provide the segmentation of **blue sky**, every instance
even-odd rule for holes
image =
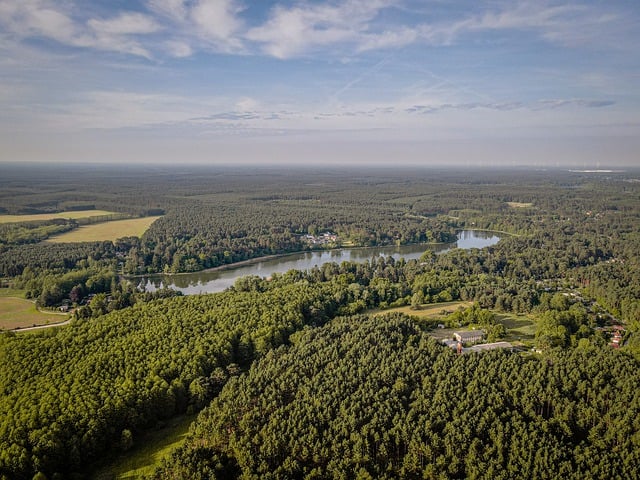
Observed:
[[[468,165],[612,166],[640,164],[640,5],[639,1],[455,0],[246,1],[239,0],[0,0],[0,161],[278,163]]]

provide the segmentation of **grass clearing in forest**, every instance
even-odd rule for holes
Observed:
[[[406,306],[384,309],[385,310],[376,309],[369,311],[373,315],[379,315],[389,313],[401,313],[422,319],[431,319],[440,317],[444,310],[447,314],[457,311],[460,307],[466,308],[472,305],[473,302],[455,301],[453,302],[446,302],[431,304],[425,304],[420,307],[420,309],[414,309],[410,306]]]
[[[61,322],[67,320],[67,315],[63,315],[55,313],[47,313],[39,311],[36,307],[35,303],[25,299],[5,296],[0,296],[0,330],[8,330],[29,327],[36,325],[42,325]]]
[[[449,314],[454,312],[460,308],[468,308],[474,302],[453,301],[455,302],[447,302],[431,304],[423,304],[419,310],[414,309],[410,306],[405,306],[381,310],[377,309],[367,312],[373,315],[378,315],[395,312],[402,313],[423,320],[435,320],[443,316],[443,312]],[[496,313],[496,322],[504,325],[507,331],[506,336],[500,340],[516,343],[521,341],[528,342],[535,340],[536,323],[535,319],[527,315],[523,315]],[[447,328],[445,329],[435,329],[430,332],[430,335],[439,340],[445,338],[450,338],[455,328]]]
[[[81,242],[104,241],[114,241],[119,238],[131,236],[141,237],[154,221],[161,217],[155,216],[151,217],[146,217],[111,221],[83,226],[79,227],[75,230],[51,237],[45,242],[56,243],[68,243]]]
[[[507,331],[507,335],[502,340],[511,342],[524,341],[532,341],[535,339],[536,323],[533,319],[525,315],[501,314],[496,314],[496,321],[504,325]]]
[[[514,208],[529,208],[533,206],[533,203],[513,202],[506,202],[509,207]]]
[[[168,421],[164,427],[144,433],[140,438],[134,438],[133,447],[127,452],[122,453],[108,460],[94,475],[89,477],[93,480],[129,480],[138,479],[151,474],[164,458],[168,456],[173,449],[181,445],[185,440],[190,424],[195,420],[196,416],[182,415]]]
[[[0,223],[12,223],[36,221],[43,221],[57,219],[78,219],[112,215],[118,215],[117,213],[103,210],[80,210],[76,211],[69,211],[56,213],[40,214],[10,215],[0,215]]]

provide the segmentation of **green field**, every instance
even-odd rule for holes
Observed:
[[[496,322],[503,324],[507,330],[507,334],[502,340],[511,342],[528,341],[533,341],[535,337],[536,323],[534,319],[529,316],[524,315],[506,314],[496,314]],[[423,305],[419,310],[414,310],[410,306],[406,306],[381,310],[374,310],[370,311],[373,315],[394,312],[402,313],[423,320],[435,320],[442,316],[442,312],[452,313],[460,308],[468,308],[473,302],[463,302],[457,301]],[[456,329],[450,328],[445,329],[435,329],[430,334],[438,340],[451,337],[453,333]]]
[[[24,299],[5,296],[0,296],[0,329],[10,329],[30,327],[36,325],[43,325],[65,321],[69,317],[66,314],[44,313],[37,310],[35,303]]]
[[[472,302],[455,301],[453,302],[446,302],[422,305],[420,309],[416,310],[409,306],[396,307],[382,310],[377,309],[369,312],[373,314],[401,313],[421,319],[433,319],[441,316],[441,312],[444,311],[448,313],[452,313],[461,307],[464,308],[471,306]]]
[[[188,432],[190,424],[195,420],[195,416],[184,415],[173,419],[164,427],[147,433],[139,439],[134,439],[134,447],[129,451],[121,454],[107,460],[91,478],[95,480],[131,480],[141,478],[152,473],[162,460],[169,455],[172,450],[182,444]]]
[[[45,242],[56,243],[68,243],[81,242],[104,241],[114,241],[119,238],[130,236],[141,237],[151,224],[160,217],[156,216],[149,217],[110,221],[106,222],[93,224],[79,227],[75,230],[51,237]]]
[[[0,288],[0,297],[13,297],[20,298],[24,299],[25,297],[26,290],[11,288],[7,288],[3,286],[3,288]]]
[[[46,214],[20,215],[0,215],[0,223],[11,223],[35,221],[43,221],[55,219],[77,219],[111,215],[119,215],[115,212],[100,210],[80,210],[78,211],[72,211],[56,213]]]
[[[504,325],[507,331],[507,334],[503,340],[511,342],[526,341],[532,341],[535,337],[536,324],[534,320],[528,316],[522,315],[518,315],[498,314],[496,317],[496,321]]]

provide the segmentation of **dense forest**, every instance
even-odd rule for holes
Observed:
[[[246,375],[233,378],[193,425],[189,439],[156,474],[155,479],[254,478],[488,478],[637,478],[640,461],[640,394],[636,388],[640,378],[637,361],[616,352],[603,350],[556,352],[542,359],[498,351],[460,356],[438,344],[405,317],[360,317],[337,318],[324,328],[304,330],[291,338],[292,346],[276,349],[255,363]]]
[[[335,302],[328,287],[321,285],[313,286],[294,284],[258,295],[252,292],[232,292],[209,296],[179,297],[138,304],[134,308],[114,312],[95,321],[79,320],[69,327],[32,335],[4,335],[0,337],[0,472],[8,478],[31,478],[36,470],[64,477],[78,471],[99,454],[128,436],[187,409],[199,409],[224,383],[229,375],[236,374],[257,356],[285,341],[289,334],[305,325],[314,325],[335,314]]]
[[[101,454],[130,448],[141,433],[168,418],[207,407],[192,427],[188,442],[159,469],[155,478],[515,478],[636,478],[640,465],[637,377],[640,350],[640,174],[636,172],[611,173],[496,171],[281,171],[265,169],[250,173],[232,169],[122,169],[63,167],[58,171],[29,172],[5,165],[0,176],[0,210],[6,214],[58,212],[96,207],[127,217],[164,213],[142,237],[90,243],[41,243],[49,234],[77,227],[73,221],[10,223],[0,229],[0,285],[13,287],[45,307],[68,301],[76,308],[71,325],[30,334],[0,334],[0,479],[84,478]],[[308,271],[243,278],[225,293],[184,297],[163,290],[153,294],[137,291],[126,275],[153,271],[178,272],[198,270],[270,254],[318,248],[448,241],[469,227],[506,232],[502,240],[492,247],[433,254],[427,244],[422,259],[406,261],[383,256],[364,263],[326,264]],[[436,323],[483,328],[493,340],[505,334],[494,313],[526,314],[535,320],[535,353],[492,352],[459,356],[428,338]],[[466,301],[472,305],[431,322],[413,318],[369,315],[367,310],[455,301]],[[615,324],[625,330],[619,350],[611,349],[604,328]],[[312,246],[303,237],[329,231],[338,237],[334,245]]]

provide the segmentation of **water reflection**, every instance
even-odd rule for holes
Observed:
[[[453,248],[481,248],[496,244],[501,239],[494,232],[467,230],[459,233],[457,242],[452,244],[436,245],[415,245],[341,249],[326,251],[318,251],[298,253],[276,258],[261,260],[252,263],[223,270],[176,275],[155,275],[143,278],[139,286],[147,291],[154,291],[159,288],[168,287],[181,291],[184,295],[219,292],[233,285],[238,278],[249,275],[255,275],[266,277],[274,273],[284,273],[290,270],[307,270],[325,263],[332,262],[340,263],[344,261],[357,262],[363,262],[379,256],[390,256],[396,259],[402,258],[406,260],[417,259],[428,249],[438,253],[442,253]]]

